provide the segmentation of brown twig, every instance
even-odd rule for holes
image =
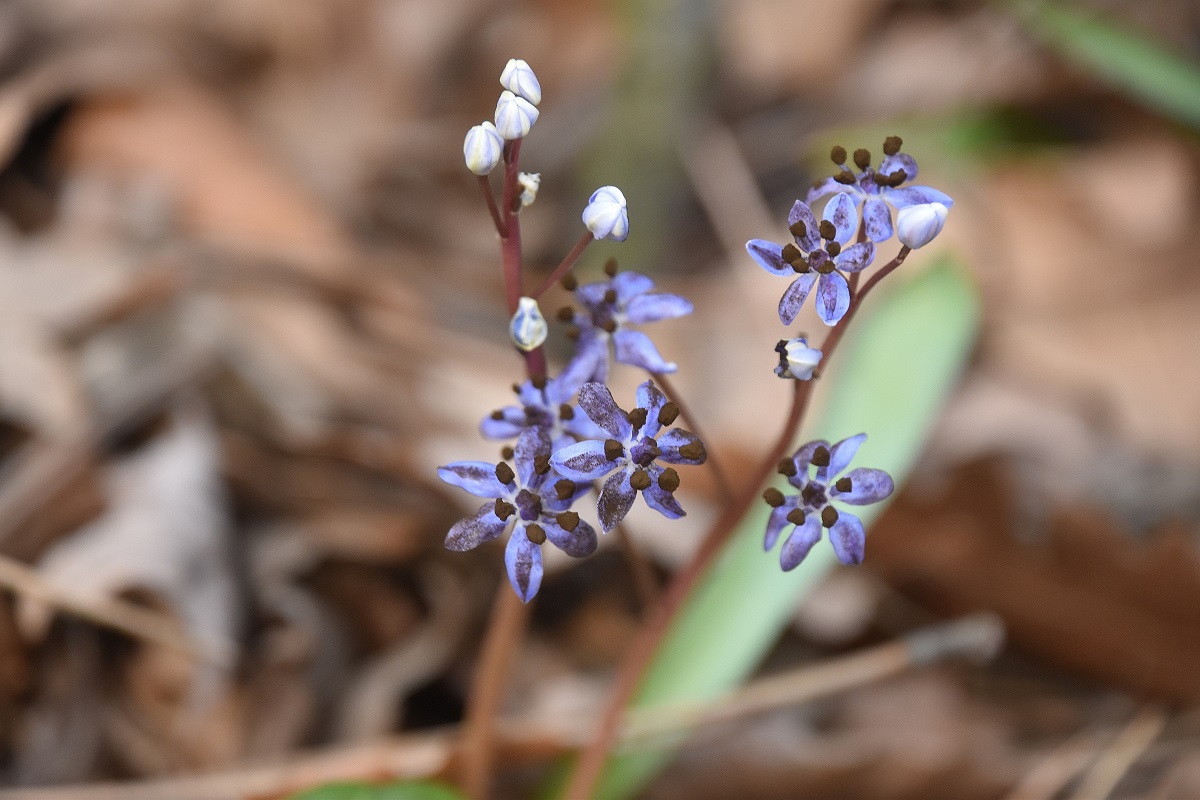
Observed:
[[[572,249],[554,271],[549,275],[538,289],[531,295],[534,299],[538,299],[548,290],[562,279],[571,269],[587,247],[596,237],[589,231],[585,231]]]
[[[651,377],[658,382],[667,398],[679,408],[680,416],[689,430],[703,441],[707,443],[712,441],[701,431],[699,424],[680,394],[665,374],[650,372]],[[728,503],[733,498],[733,489],[727,474],[710,447],[706,447],[707,453],[707,462],[716,480],[722,501]]]

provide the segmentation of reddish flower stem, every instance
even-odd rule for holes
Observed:
[[[679,408],[681,418],[689,431],[696,435],[701,441],[706,442],[710,441],[701,431],[697,420],[690,412],[682,397],[665,374],[650,372],[651,377],[658,382],[667,398]],[[728,503],[733,497],[733,488],[726,473],[710,448],[707,448],[707,462],[716,480],[722,501]]]
[[[489,178],[485,175],[477,176],[480,186],[496,230],[502,240],[506,237],[506,229],[494,197]]]
[[[613,690],[594,738],[581,754],[576,768],[563,794],[564,800],[589,800],[593,794],[607,757],[615,742],[624,713],[656,651],[689,595],[715,559],[758,494],[761,487],[771,476],[793,442],[811,397],[812,380],[794,382],[792,406],[782,431],[767,455],[759,464],[752,476],[713,524],[691,561],[674,578],[665,591],[662,602],[655,608],[631,644],[619,668]],[[875,272],[852,299],[846,314],[830,332],[822,344],[822,365],[827,364],[850,322],[868,293],[885,277],[901,265],[911,250],[903,246],[896,258]]]
[[[573,248],[567,255],[560,264],[542,284],[531,297],[538,299],[567,274],[587,247],[595,238],[590,231],[585,231]]]

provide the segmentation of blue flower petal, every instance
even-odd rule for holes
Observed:
[[[662,426],[658,419],[661,410],[667,401],[665,394],[651,381],[645,381],[637,387],[636,398],[637,407],[647,409],[647,421],[639,430],[634,432],[634,437],[638,439],[656,436]]]
[[[510,406],[500,409],[503,416],[501,420],[496,420],[490,415],[484,418],[480,424],[480,432],[486,439],[505,440],[515,438],[527,425],[527,419],[522,407]]]
[[[851,273],[862,271],[871,264],[875,255],[875,247],[872,242],[868,241],[849,246],[835,258],[836,269]]]
[[[514,448],[514,462],[520,486],[529,487],[534,483],[536,473],[535,466],[539,457],[548,459],[551,453],[551,442],[548,432],[542,427],[531,427],[524,430],[521,434]]]
[[[866,432],[841,440],[830,447],[830,462],[828,466],[819,468],[817,475],[819,481],[828,483],[841,474],[851,462],[861,446],[867,439]]]
[[[601,491],[597,508],[598,515],[603,531],[607,533],[617,526],[631,509],[637,493],[630,484],[630,473],[626,470],[621,470],[607,479]]]
[[[857,468],[848,473],[845,477],[851,481],[851,490],[847,492],[840,492],[835,487],[831,487],[830,495],[832,499],[853,505],[867,505],[882,501],[892,494],[894,490],[894,482],[888,473],[882,470],[870,468]]]
[[[797,526],[785,542],[780,554],[780,565],[785,572],[796,568],[803,560],[812,548],[821,539],[821,525],[819,515],[815,513],[809,513],[802,525]]]
[[[788,522],[787,517],[790,512],[799,506],[799,497],[795,495],[786,495],[784,505],[772,509],[766,527],[764,539],[764,551],[769,551],[773,549],[782,531],[792,523]]]
[[[666,293],[649,293],[636,296],[630,300],[626,307],[626,319],[630,322],[639,324],[680,317],[690,314],[694,311],[694,306],[689,300],[677,295]]]
[[[570,445],[555,452],[550,459],[551,466],[563,476],[574,481],[591,481],[602,477],[621,465],[622,461],[609,461],[604,453],[605,445],[602,441],[589,440]]]
[[[849,307],[850,301],[850,291],[846,280],[840,273],[834,271],[820,277],[815,300],[818,315],[825,324],[831,326],[836,325],[845,314]]]
[[[615,361],[638,367],[652,373],[662,373],[667,374],[675,372],[678,367],[674,362],[668,362],[663,359],[648,336],[641,332],[627,329],[620,329],[611,337],[615,346]]]
[[[838,519],[829,530],[829,538],[838,559],[841,563],[848,565],[860,564],[864,558],[865,546],[865,532],[862,524],[857,516],[843,511],[839,515]]]
[[[609,390],[604,384],[597,382],[584,383],[579,392],[578,405],[593,422],[619,441],[626,441],[633,431],[624,412],[618,407]]]
[[[890,211],[886,203],[880,198],[872,195],[865,200],[863,210],[863,220],[867,236],[870,241],[878,243],[888,240],[893,236],[894,232],[891,220]]]
[[[648,506],[669,519],[679,519],[687,514],[680,505],[672,493],[667,492],[658,486],[657,479],[662,472],[662,468],[651,468],[649,472],[652,481],[650,486],[641,493]]]
[[[885,156],[879,167],[878,171],[881,175],[889,176],[894,172],[902,169],[905,173],[905,181],[913,181],[918,176],[918,167],[917,163],[913,157],[904,153],[897,153],[890,156]]]
[[[594,529],[585,521],[579,520],[574,530],[568,531],[561,527],[553,517],[543,516],[538,523],[544,530],[548,539],[557,547],[569,556],[580,558],[591,555],[596,549],[598,544],[598,538]]]
[[[769,241],[758,239],[751,239],[746,244],[747,252],[757,263],[770,273],[780,276],[786,276],[794,274],[792,267],[782,259],[782,246]]]
[[[840,192],[846,192],[848,187],[837,182],[834,177],[830,176],[819,181],[808,193],[806,199],[808,204],[811,205],[828,196]],[[852,187],[850,191],[856,191],[857,187]]]
[[[584,328],[576,345],[576,352],[563,374],[570,373],[573,381],[584,375],[584,382],[590,381],[603,382],[607,379],[609,355],[609,334],[597,328]]]
[[[618,304],[623,306],[631,301],[637,296],[653,290],[655,286],[654,281],[646,275],[631,271],[619,272],[611,281],[611,287],[616,291]]]
[[[790,211],[788,218],[789,229],[798,222],[804,223],[804,233],[799,236],[793,235],[796,244],[804,253],[808,253],[818,248],[820,244],[819,226],[815,216],[807,204],[797,200]]]
[[[494,503],[488,503],[480,507],[475,514],[456,523],[450,530],[445,540],[445,547],[451,551],[462,552],[470,550],[485,542],[495,539],[502,534],[508,523],[499,519],[494,512]]]
[[[799,312],[817,279],[817,272],[808,272],[798,276],[783,294],[779,303],[778,312],[780,320],[786,325],[790,325]]]
[[[536,594],[543,578],[543,568],[540,547],[530,542],[525,532],[524,524],[518,524],[506,547],[505,558],[506,568],[511,585],[520,599],[527,604]]]
[[[576,299],[587,309],[593,313],[605,305],[604,296],[611,286],[609,280],[579,285],[575,291]]]
[[[510,490],[500,483],[495,474],[496,465],[487,462],[469,461],[460,461],[438,468],[438,475],[444,482],[462,488],[476,496],[486,498],[500,498],[509,496]]]
[[[843,192],[836,195],[826,204],[823,214],[823,219],[832,223],[835,229],[834,240],[844,246],[851,240],[857,227],[858,218],[856,205],[853,199],[847,194]]]
[[[811,464],[812,457],[817,448],[822,447],[829,449],[830,445],[828,441],[821,439],[817,439],[809,442],[799,448],[793,455],[793,460],[797,469],[797,477],[806,477],[808,468]]]
[[[925,186],[910,186],[885,190],[884,197],[893,207],[899,209],[907,206],[937,202],[948,208],[952,207],[954,203],[953,199],[938,190]]]
[[[671,464],[697,465],[702,464],[707,460],[707,454],[700,439],[695,434],[680,428],[673,428],[656,438],[661,454],[658,460]],[[698,443],[701,447],[701,454],[699,458],[693,459],[686,458],[679,452],[681,447]]]

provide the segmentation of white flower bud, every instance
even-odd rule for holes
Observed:
[[[518,305],[518,309],[512,318],[510,325],[510,336],[515,345],[523,351],[532,351],[542,344],[546,340],[548,333],[548,326],[536,300],[529,297],[520,297]]]
[[[583,212],[581,219],[597,240],[607,238],[622,242],[628,237],[629,223],[625,197],[616,186],[604,186],[594,192]]]
[[[521,59],[510,59],[505,66],[500,77],[500,82],[502,86],[536,106],[541,102],[541,89],[539,81],[527,62]]]
[[[913,205],[900,209],[897,214],[897,235],[901,243],[913,249],[917,249],[931,242],[942,230],[948,214],[948,208],[938,201],[932,203]]]
[[[535,201],[540,184],[540,173],[528,173],[522,172],[518,174],[518,183],[521,187],[520,200],[522,207],[526,207],[530,205]]]
[[[507,90],[500,95],[495,112],[495,126],[500,136],[507,140],[513,140],[522,138],[528,134],[539,115],[538,109],[528,101]]]
[[[466,164],[470,171],[481,176],[489,174],[499,162],[502,156],[503,140],[492,123],[487,121],[473,127],[469,130],[465,138],[463,147]]]
[[[776,375],[782,378],[792,378],[800,380],[810,380],[814,370],[820,362],[823,355],[821,350],[809,348],[805,337],[799,337],[793,339],[779,342],[775,349],[779,356],[779,364],[775,369]]]

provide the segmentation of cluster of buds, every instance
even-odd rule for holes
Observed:
[[[521,139],[528,135],[539,115],[538,105],[541,100],[541,87],[535,74],[524,59],[510,59],[501,73],[500,82],[504,88],[497,102],[493,121],[486,121],[471,128],[466,135],[463,148],[466,165],[472,173],[482,176],[488,175],[502,159],[505,142]],[[536,192],[536,180],[531,190],[527,187],[530,203]],[[522,203],[528,205],[523,194]]]

